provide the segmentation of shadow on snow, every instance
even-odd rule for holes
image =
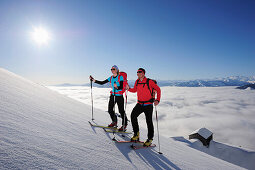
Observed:
[[[115,145],[131,164],[132,162],[132,161],[129,156],[130,151],[131,152],[135,152],[138,157],[146,164],[149,166],[153,167],[155,169],[175,169],[180,170],[180,168],[173,163],[167,158],[162,154],[162,155],[158,153],[159,152],[154,149],[156,148],[150,148],[134,150],[130,147],[131,143],[117,143],[116,141]],[[118,140],[130,140],[130,137],[127,135],[115,134],[115,137],[120,138],[122,138]],[[106,135],[112,140],[111,136],[108,134]],[[135,166],[134,163],[133,165]]]

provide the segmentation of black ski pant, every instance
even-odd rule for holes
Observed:
[[[148,139],[153,139],[154,135],[154,129],[152,117],[153,111],[153,105],[145,105],[145,106],[138,103],[137,103],[135,107],[133,109],[131,115],[131,119],[133,130],[135,134],[138,132],[139,132],[139,127],[137,118],[140,114],[144,112],[145,114],[147,126],[148,132],[147,137],[148,135]]]
[[[117,103],[119,111],[120,115],[121,113],[122,121],[122,125],[127,125],[127,119],[124,108],[124,100],[123,96],[117,96],[111,95],[110,98],[108,106],[108,111],[112,120],[112,122],[116,122],[117,124],[117,117],[113,109],[115,104]]]

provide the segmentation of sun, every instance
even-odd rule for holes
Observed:
[[[32,38],[37,44],[42,45],[47,45],[50,39],[50,34],[47,30],[42,27],[34,27],[34,29],[32,33],[31,34]]]

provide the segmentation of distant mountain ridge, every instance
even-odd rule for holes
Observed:
[[[255,90],[255,84],[249,84],[242,86],[236,88],[239,89],[248,89]]]
[[[187,87],[211,87],[230,86],[242,86],[252,83],[250,84],[254,84],[255,82],[255,76],[248,76],[250,77],[242,76],[232,76],[224,78],[206,79],[186,80],[157,80],[159,86],[161,87],[168,86]],[[79,84],[74,84],[64,83],[66,84],[55,85],[58,86],[90,86],[90,83],[83,84],[77,85]],[[95,87],[99,87],[103,88],[110,87],[109,84],[101,85],[100,85],[93,83],[94,88]],[[135,80],[130,80],[128,81],[131,86],[133,86],[135,82]]]
[[[160,81],[158,82],[159,86],[168,86],[187,87],[211,87],[230,86],[243,86],[251,83],[255,83],[255,76],[246,77],[244,76],[232,76],[224,78],[206,79],[189,80],[185,81],[181,80],[165,81]]]

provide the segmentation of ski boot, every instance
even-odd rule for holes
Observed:
[[[147,139],[146,142],[144,142],[143,146],[147,147],[150,146],[153,140],[154,139]]]
[[[125,128],[128,126],[122,125],[124,126],[120,126],[122,127],[117,130],[123,132],[124,132],[128,129]]]
[[[131,139],[131,141],[139,141],[139,132],[135,133],[134,134],[134,135]]]
[[[108,125],[108,127],[117,128],[117,122],[112,122],[112,123]]]

